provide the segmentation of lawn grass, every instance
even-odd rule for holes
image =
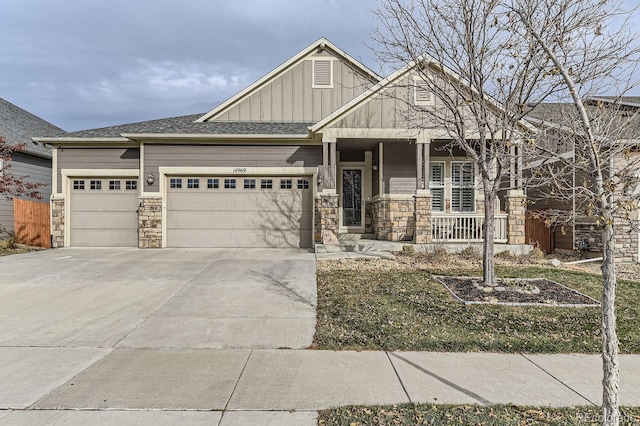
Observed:
[[[461,425],[532,425],[536,424],[555,425],[575,425],[600,424],[600,407],[588,406],[561,408],[500,405],[484,406],[468,405],[402,404],[390,406],[353,406],[321,411],[319,415],[318,424],[326,426],[343,425],[448,425],[452,424]],[[620,425],[640,424],[640,407],[622,408]]]
[[[453,299],[443,286],[431,278],[431,274],[458,275],[479,275],[480,271],[476,269],[449,270],[445,268],[397,270],[355,270],[346,263],[337,268],[319,270],[317,277],[318,291],[318,319],[313,348],[319,349],[344,350],[441,351],[479,351],[513,353],[601,353],[600,308],[582,308],[486,305],[465,305]],[[640,353],[640,282],[619,281],[617,295],[618,330],[621,353]],[[501,266],[496,269],[499,277],[544,277],[558,282],[600,300],[602,277],[593,274],[536,266]]]

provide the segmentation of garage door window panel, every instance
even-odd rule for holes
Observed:
[[[256,180],[254,179],[244,179],[244,189],[255,189],[256,187]]]
[[[261,182],[261,189],[272,189],[273,187],[273,180],[271,179],[262,179]]]
[[[190,189],[198,189],[199,187],[199,179],[192,178],[188,178],[190,179],[187,179],[187,188]]]
[[[211,179],[207,179],[207,188],[210,189],[218,189],[219,187],[219,179],[215,179],[209,178]]]
[[[109,190],[120,190],[121,188],[121,182],[118,180],[110,180],[109,183]]]
[[[101,180],[91,180],[90,183],[90,189],[93,190],[101,190],[102,187],[101,182],[102,184]]]
[[[292,189],[292,179],[281,179],[281,183],[280,188],[283,189]]]
[[[224,184],[224,188],[227,189],[235,189],[236,187],[236,180],[234,179],[225,179]]]
[[[73,189],[76,190],[84,190],[85,188],[85,181],[83,180],[74,180],[73,183]]]
[[[182,179],[178,178],[171,178],[170,181],[170,188],[174,189],[178,189],[182,188]]]
[[[137,190],[137,180],[127,180],[126,183],[126,190]]]

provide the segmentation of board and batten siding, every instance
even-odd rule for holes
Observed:
[[[383,194],[415,194],[416,190],[416,176],[417,172],[416,157],[416,145],[405,142],[385,142],[383,148]]]
[[[37,190],[42,196],[41,201],[48,202],[51,194],[51,182],[52,178],[51,167],[51,159],[44,158],[21,153],[12,153],[11,167],[8,171],[16,177],[27,176],[25,181],[33,183],[38,182],[46,184]],[[0,197],[0,227],[7,232],[13,232],[14,226],[13,200],[8,200],[4,197]],[[18,197],[25,199],[31,199],[27,197]],[[0,235],[2,235],[2,229],[0,229]]]
[[[332,56],[318,56],[314,55],[296,65],[275,78],[260,89],[215,119],[215,121],[310,122],[317,122],[354,98],[373,85],[371,81],[349,65]],[[313,58],[332,59],[333,67],[333,88],[313,88],[312,82],[313,74]]]
[[[57,193],[62,192],[62,181],[61,170],[66,169],[139,169],[140,152],[138,148],[59,148],[57,161],[58,165],[57,176]]]
[[[263,145],[245,146],[223,145],[198,145],[194,146],[176,145],[145,145],[144,176],[151,172],[158,176],[159,167],[227,167],[231,168],[240,167],[316,167],[322,163],[322,146],[269,146]],[[145,186],[145,191],[152,192],[159,192],[159,183],[157,179],[153,185]]]

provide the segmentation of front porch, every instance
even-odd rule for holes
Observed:
[[[347,235],[366,235],[380,241],[401,242],[419,244],[458,244],[482,243],[484,236],[484,201],[474,163],[460,152],[451,152],[444,149],[449,141],[424,138],[390,138],[360,139],[323,137],[323,163],[319,168],[318,191],[315,202],[315,243],[336,244]],[[499,244],[525,244],[525,196],[521,191],[511,190],[502,195],[496,204],[494,241]]]

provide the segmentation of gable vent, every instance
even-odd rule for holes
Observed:
[[[434,105],[434,95],[428,84],[422,80],[415,80],[414,85],[414,101],[416,105]]]
[[[313,61],[313,87],[332,87],[332,60],[328,59],[323,59],[321,60],[317,59]]]

